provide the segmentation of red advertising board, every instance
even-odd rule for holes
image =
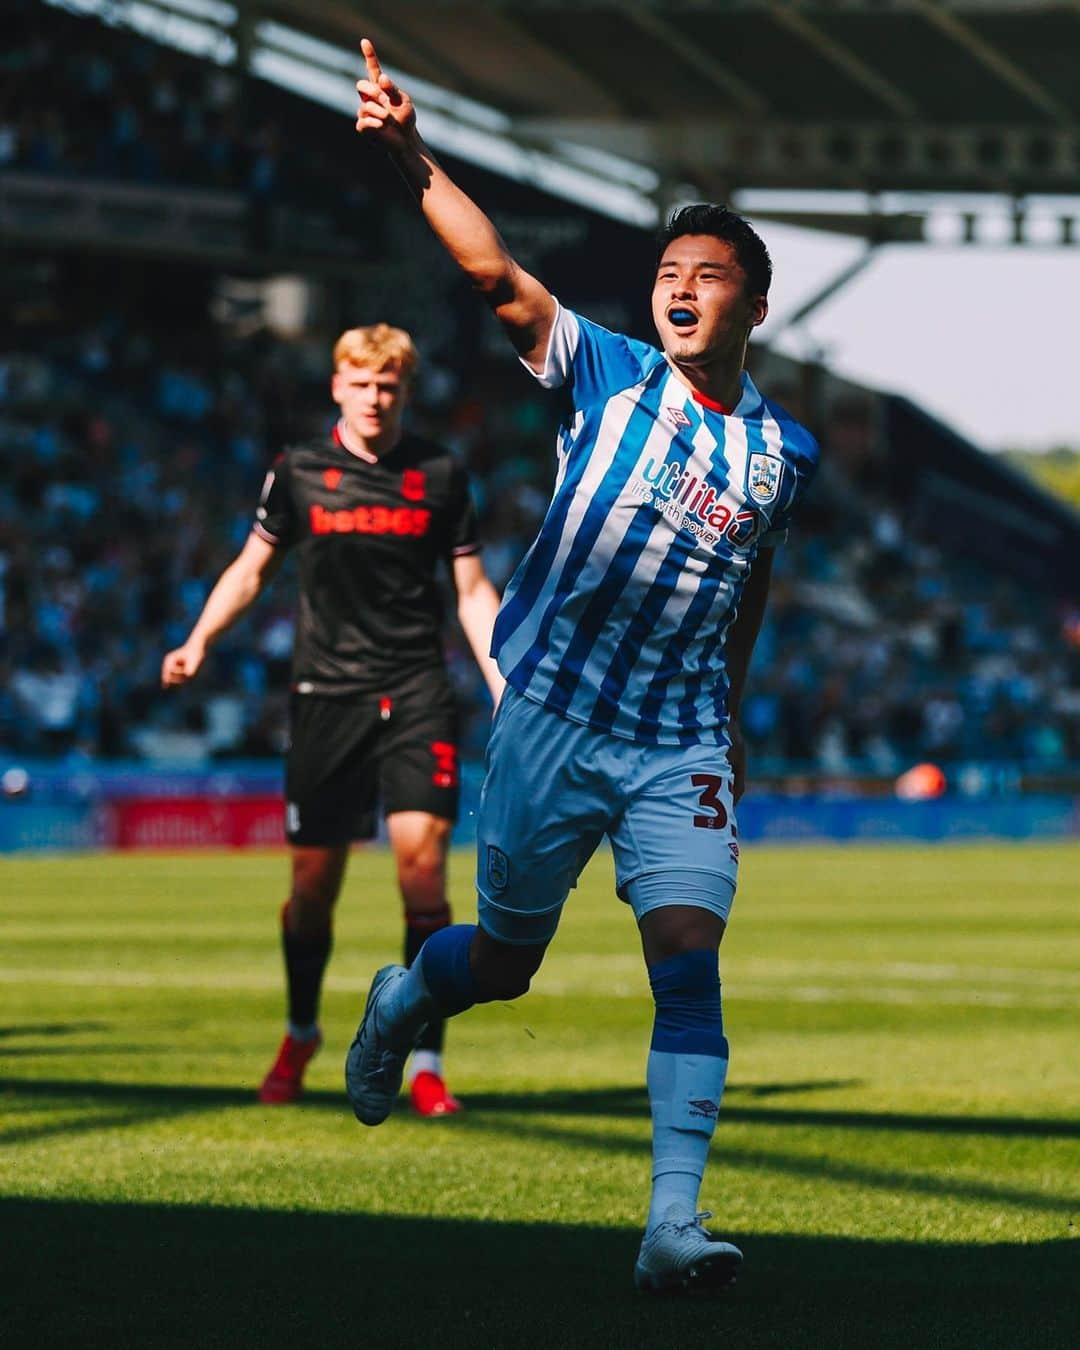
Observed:
[[[284,837],[282,799],[275,796],[229,798],[189,797],[161,798],[129,798],[113,804],[109,843],[114,847],[136,849],[242,848],[283,845]]]

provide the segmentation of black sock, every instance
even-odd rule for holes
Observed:
[[[406,921],[404,952],[405,965],[412,966],[425,941],[432,933],[450,925],[452,918],[449,906],[445,906],[441,911]],[[440,1019],[428,1023],[414,1048],[441,1054],[445,1035],[445,1020]]]
[[[298,937],[290,934],[283,925],[283,950],[287,976],[289,1021],[295,1026],[306,1027],[317,1022],[322,979],[332,949],[332,932],[312,938]]]

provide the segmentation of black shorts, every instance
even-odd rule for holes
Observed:
[[[417,810],[456,822],[459,807],[458,716],[455,699],[445,680],[412,682],[406,690],[385,696],[293,694],[291,704],[291,740],[286,762],[285,834],[292,845],[331,846],[372,837],[376,831],[377,808],[380,802],[384,814]]]

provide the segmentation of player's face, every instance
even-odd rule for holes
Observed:
[[[393,366],[377,370],[344,362],[338,368],[332,377],[332,396],[341,409],[347,428],[365,441],[381,444],[397,442],[407,395],[407,383],[398,368]]]
[[[767,308],[765,297],[749,294],[747,276],[730,243],[711,236],[683,236],[672,241],[663,254],[658,267],[652,295],[653,318],[665,353],[680,365],[703,365],[742,353],[749,332],[766,318]]]

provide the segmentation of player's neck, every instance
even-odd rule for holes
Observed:
[[[392,450],[401,438],[400,426],[389,428],[377,438],[365,438],[355,431],[342,416],[338,422],[336,428],[336,439],[346,451],[365,462],[372,463],[376,462]]]
[[[678,379],[692,390],[708,406],[715,406],[724,411],[733,411],[740,401],[743,391],[743,354],[739,353],[737,358],[698,364],[680,363],[668,355],[667,362]]]

